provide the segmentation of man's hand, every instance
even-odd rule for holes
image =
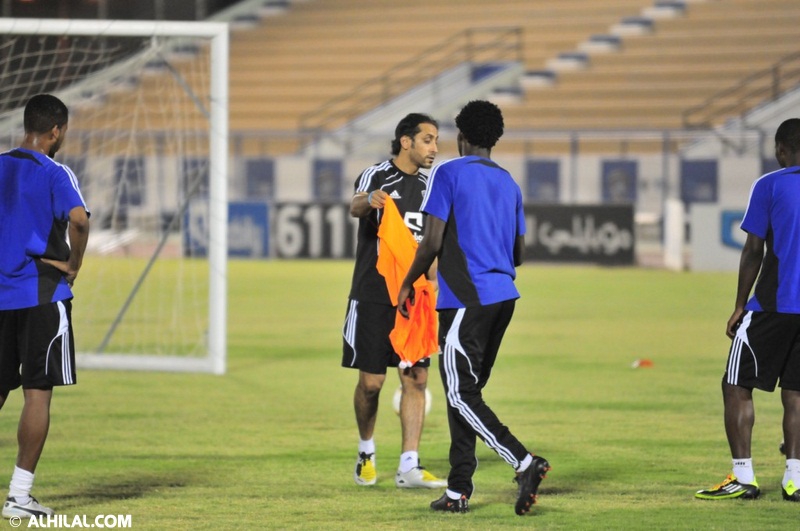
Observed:
[[[727,323],[726,330],[726,334],[729,338],[733,339],[740,324],[744,314],[744,308],[736,308]]]
[[[76,206],[69,211],[69,226],[68,230],[70,246],[70,252],[68,261],[59,261],[50,259],[42,258],[42,262],[52,266],[61,271],[70,287],[72,286],[81,267],[84,254],[88,240],[89,231],[90,227],[88,214],[83,206]]]
[[[379,209],[384,208],[388,194],[381,190],[375,190],[368,194],[368,203],[371,208],[375,209]]]
[[[46,264],[50,265],[61,271],[70,287],[72,286],[77,276],[78,272],[77,270],[70,270],[68,261],[58,261],[50,259],[45,258],[41,258],[41,261]]]
[[[401,286],[398,296],[398,310],[403,317],[407,319],[409,318],[409,311],[406,305],[406,301],[408,301],[412,307],[415,303],[415,291],[413,286],[407,286],[404,282]]]
[[[371,214],[374,209],[380,209],[384,207],[387,200],[388,194],[381,190],[375,190],[369,193],[359,192],[355,194],[351,200],[350,209],[351,216],[357,218],[362,218]]]

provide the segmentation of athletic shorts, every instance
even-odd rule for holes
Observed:
[[[386,374],[388,367],[397,367],[401,360],[394,350],[388,335],[393,331],[397,311],[396,307],[392,306],[355,301],[351,299],[348,303],[347,311],[343,329],[343,346],[342,367],[355,368],[367,373],[376,374]],[[425,358],[415,363],[416,367],[429,367],[431,358]]]
[[[730,384],[748,388],[755,388],[770,392],[774,390],[779,379],[782,389],[800,391],[800,314],[786,314],[770,312],[755,312],[749,311],[744,314],[742,322],[737,330],[730,349],[724,381]]]
[[[76,383],[74,342],[71,319],[71,300],[66,300],[18,310],[0,310],[0,392],[6,393],[19,387],[38,389],[48,389],[56,386],[71,385]]]

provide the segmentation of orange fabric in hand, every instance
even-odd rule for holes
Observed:
[[[438,352],[438,326],[435,308],[435,296],[433,286],[423,275],[414,282],[415,305],[408,304],[409,314],[408,320],[397,312],[394,328],[389,337],[395,351],[401,358],[401,368],[409,367],[418,361]],[[378,272],[385,278],[388,291],[393,305],[397,305],[397,294],[414,258],[418,244],[413,235],[404,222],[392,198],[387,198],[378,232],[379,242],[377,265]]]

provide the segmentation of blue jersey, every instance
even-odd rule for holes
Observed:
[[[72,298],[72,293],[61,272],[54,267],[43,263],[39,258],[48,258],[61,261],[68,260],[70,251],[67,241],[69,213],[72,208],[80,206],[86,208],[74,174],[65,166],[40,153],[21,148],[0,154],[0,250],[0,310],[26,308]]]
[[[448,309],[481,306],[518,298],[519,294],[514,284],[516,273],[513,256],[516,238],[526,232],[521,190],[508,172],[489,159],[473,156],[466,156],[443,162],[433,168],[429,181],[428,192],[421,207],[423,212],[447,222],[438,263],[439,292],[436,309]]]
[[[753,295],[745,306],[745,310],[800,314],[800,167],[791,167],[775,171],[762,176],[752,185],[749,202],[740,228],[766,241],[766,249],[759,276]]]

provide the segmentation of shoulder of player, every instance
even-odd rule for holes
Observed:
[[[493,159],[476,156],[463,156],[457,158],[444,161],[433,168],[432,176],[439,171],[450,173],[459,171],[466,166],[478,165],[491,170],[506,174],[510,177],[511,175],[507,169],[500,165]]]
[[[67,175],[71,181],[77,181],[77,177],[75,173],[70,167],[65,164],[57,162],[56,163],[57,165],[63,173]]]
[[[442,175],[451,174],[459,168],[463,163],[465,157],[456,157],[458,158],[449,159],[439,162],[432,167],[427,177],[427,181],[429,184],[433,182],[438,175]]]
[[[387,160],[368,167],[363,170],[360,175],[361,177],[368,176],[370,177],[378,175],[382,175],[386,173],[391,171],[393,167],[390,161]]]
[[[382,183],[386,180],[387,176],[392,175],[395,170],[393,166],[389,160],[373,165],[363,170],[357,179],[356,192],[364,192],[375,188],[370,184],[374,182]]]
[[[751,193],[758,191],[766,192],[776,186],[780,186],[780,184],[784,179],[789,178],[793,180],[798,178],[798,168],[781,168],[764,174],[755,180],[751,186]]]
[[[431,175],[439,171],[446,170],[450,170],[458,168],[471,161],[474,157],[462,156],[444,160],[434,165],[430,171]]]
[[[10,157],[16,159],[21,162],[27,161],[29,163],[33,163],[35,168],[31,171],[37,171],[42,175],[46,175],[57,178],[63,176],[74,178],[73,172],[65,165],[56,161],[47,155],[31,150],[23,148],[16,148],[0,153],[0,157]]]
[[[52,165],[53,161],[45,155],[29,149],[21,147],[17,147],[1,153],[0,156],[7,157],[20,161],[29,161],[43,167]]]

